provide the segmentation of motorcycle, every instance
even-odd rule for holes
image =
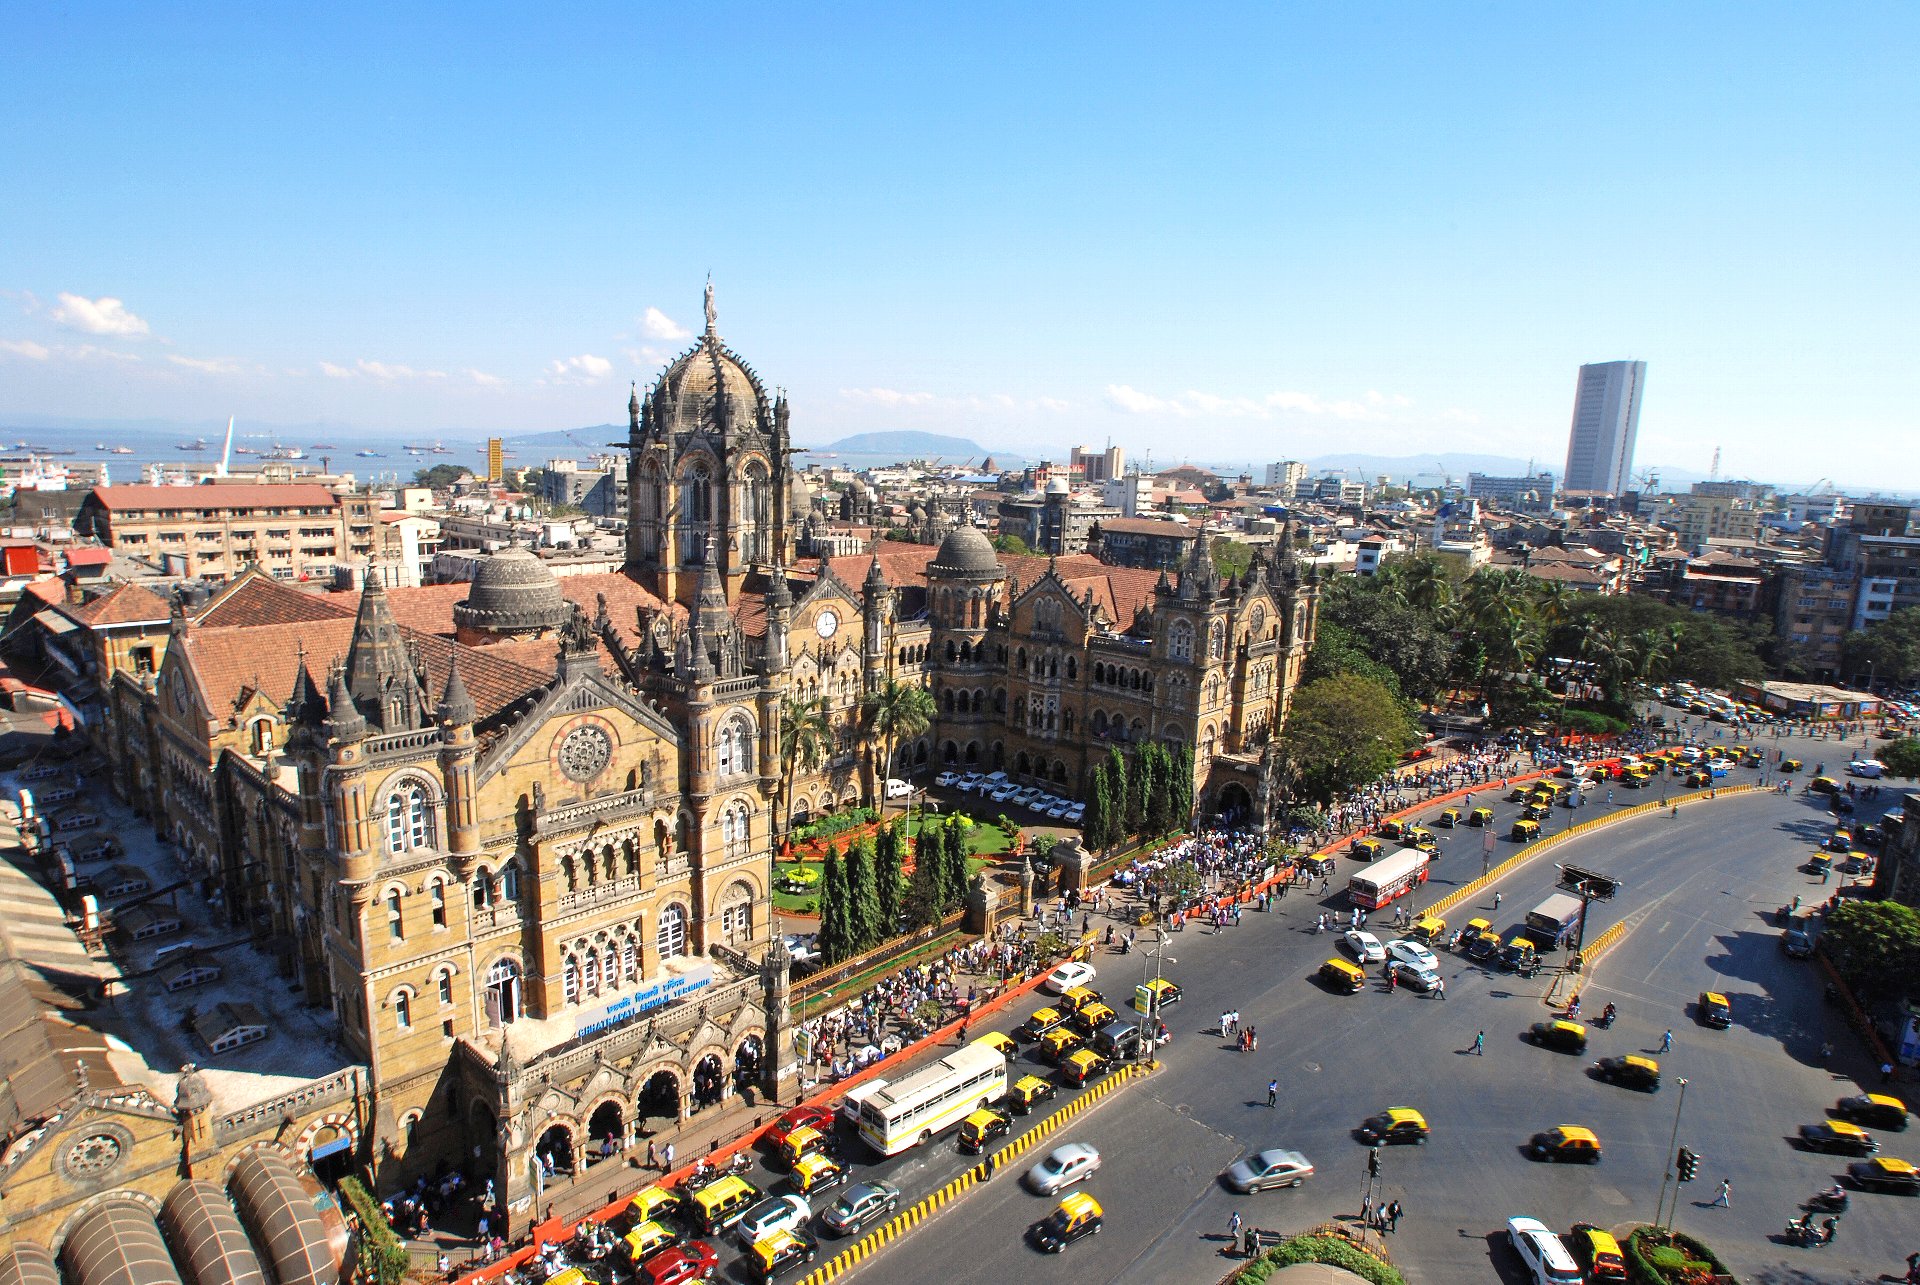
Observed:
[[[727,1173],[732,1176],[743,1176],[752,1170],[755,1162],[752,1153],[745,1151],[737,1152],[727,1163]]]
[[[1821,1230],[1810,1217],[1790,1219],[1785,1226],[1782,1234],[1789,1244],[1801,1247],[1816,1247],[1826,1244],[1826,1239]]]
[[[1612,1003],[1608,1003],[1597,1020],[1596,1025],[1605,1028],[1610,1028],[1617,1014],[1617,1007]]]
[[[1845,1212],[1849,1207],[1849,1196],[1845,1189],[1836,1185],[1817,1192],[1807,1201],[1807,1206],[1810,1210],[1826,1212]]]

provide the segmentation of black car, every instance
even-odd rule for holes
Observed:
[[[1799,1133],[1800,1141],[1808,1149],[1825,1153],[1867,1156],[1877,1152],[1879,1144],[1875,1138],[1857,1125],[1844,1121],[1836,1122],[1824,1121],[1819,1123],[1800,1126]]]
[[[1527,1038],[1533,1043],[1541,1047],[1572,1053],[1583,1053],[1587,1046],[1587,1029],[1579,1023],[1563,1020],[1535,1022],[1527,1032]]]
[[[1848,1166],[1848,1176],[1855,1185],[1865,1190],[1877,1190],[1905,1195],[1920,1195],[1920,1169],[1903,1160],[1887,1157],[1879,1157],[1856,1162]]]
[[[869,1224],[889,1214],[897,1207],[900,1197],[899,1189],[885,1182],[863,1182],[848,1188],[820,1217],[822,1227],[842,1237],[856,1234]]]
[[[1814,952],[1814,939],[1802,924],[1797,923],[1785,929],[1781,941],[1782,950],[1789,958],[1802,959],[1809,958]]]
[[[1603,1058],[1596,1062],[1594,1072],[1600,1078],[1618,1086],[1657,1092],[1661,1085],[1661,1073],[1657,1061],[1641,1056],[1628,1055]]]

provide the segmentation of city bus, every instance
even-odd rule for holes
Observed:
[[[954,1125],[971,1112],[1001,1099],[1007,1091],[1007,1060],[998,1050],[971,1042],[934,1063],[890,1083],[861,1103],[859,1135],[881,1155],[892,1155],[931,1138],[946,1127]]]
[[[1346,896],[1353,905],[1370,910],[1378,909],[1407,894],[1427,880],[1431,856],[1417,849],[1403,849],[1353,875],[1349,882]]]

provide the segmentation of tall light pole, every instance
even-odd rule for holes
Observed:
[[[1677,1080],[1680,1091],[1677,1103],[1660,1195],[1656,1204],[1655,1228],[1661,1227],[1661,1210],[1665,1203],[1667,1183],[1677,1178],[1674,1168],[1677,1162],[1677,1139],[1681,1113],[1684,1104],[1685,1092],[1689,1081],[1684,1077]],[[1671,1213],[1677,1213],[1677,1205],[1680,1192],[1680,1182],[1674,1181],[1674,1207],[1669,1216],[1666,1230],[1671,1231]]]
[[[1155,948],[1142,951],[1143,989],[1147,982],[1147,963],[1150,958],[1153,962],[1153,982],[1158,983],[1161,979],[1161,966],[1163,962],[1177,964],[1178,960],[1166,956],[1167,943],[1163,930],[1156,929],[1157,935]],[[1138,1027],[1140,1035],[1140,1055],[1144,1058],[1150,1046],[1147,1025],[1155,1015],[1151,1010],[1156,1007],[1158,987],[1148,990],[1148,1003],[1142,1008]]]

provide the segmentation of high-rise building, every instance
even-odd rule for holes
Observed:
[[[1085,445],[1071,448],[1070,467],[1080,469],[1082,481],[1089,483],[1102,483],[1122,476],[1124,471],[1124,449],[1110,445],[1104,449]]]
[[[1266,486],[1279,489],[1289,495],[1306,476],[1307,468],[1303,462],[1296,460],[1283,460],[1266,465],[1265,480]]]
[[[1569,491],[1595,491],[1618,495],[1628,489],[1646,370],[1645,361],[1616,361],[1583,365],[1580,369],[1563,488]]]

